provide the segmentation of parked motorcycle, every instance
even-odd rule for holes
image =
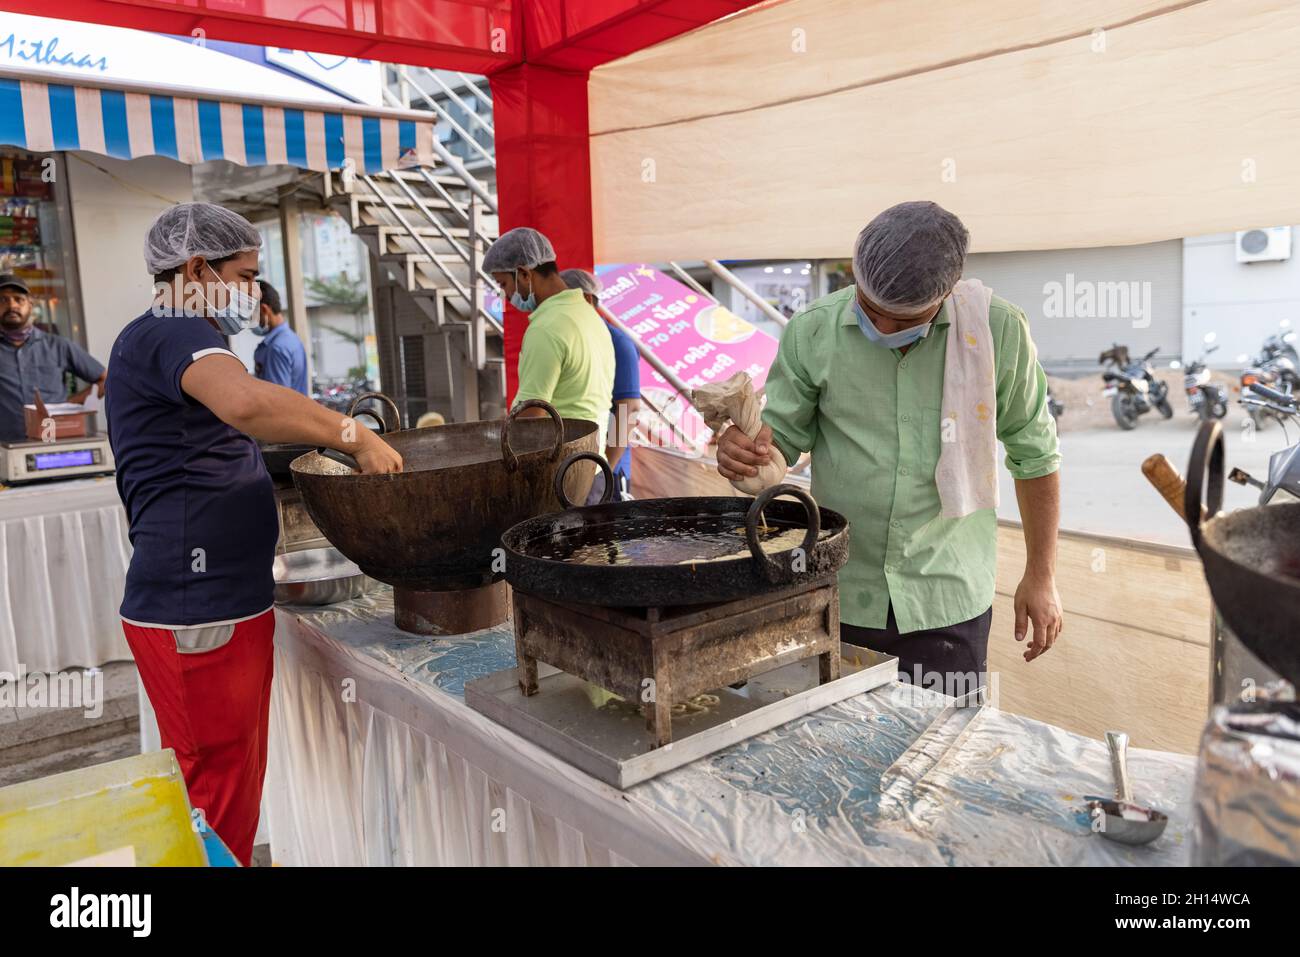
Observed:
[[[1206,362],[1207,357],[1219,348],[1214,342],[1217,337],[1216,333],[1210,332],[1204,338],[1205,347],[1200,356],[1185,368],[1184,387],[1190,410],[1203,421],[1223,418],[1227,411],[1227,398],[1223,390],[1211,382],[1211,374]],[[1177,359],[1170,363],[1170,368],[1177,369],[1182,365]]]
[[[1284,319],[1279,324],[1279,332],[1266,338],[1261,350],[1261,360],[1266,362],[1278,358],[1288,358],[1293,365],[1300,365],[1300,357],[1295,346],[1297,339],[1296,333],[1291,330],[1291,321]]]
[[[1238,484],[1252,486],[1260,490],[1259,505],[1267,505],[1279,489],[1300,499],[1300,442],[1271,454],[1267,478],[1263,480],[1256,479],[1239,468],[1233,468],[1227,477]],[[1295,395],[1279,391],[1261,383],[1254,383],[1243,392],[1241,403],[1253,412],[1257,410],[1279,421],[1290,443],[1287,422],[1300,426],[1300,403]]]
[[[1252,359],[1241,375],[1242,394],[1244,399],[1249,387],[1259,383],[1269,389],[1288,394],[1294,393],[1300,385],[1300,359],[1295,348],[1296,333],[1288,331],[1290,323],[1287,319],[1281,323],[1282,332],[1266,338],[1259,354]],[[1242,401],[1254,425],[1258,428],[1263,427],[1268,421],[1278,419],[1278,415],[1268,407]]]
[[[317,380],[313,382],[312,398],[328,408],[346,414],[356,396],[373,390],[368,380],[353,381],[341,380],[323,381]]]
[[[1168,400],[1168,386],[1157,378],[1151,365],[1151,360],[1160,348],[1153,349],[1139,360],[1132,361],[1127,347],[1117,343],[1099,355],[1099,363],[1104,365],[1103,378],[1105,385],[1103,396],[1111,398],[1112,414],[1121,429],[1130,430],[1136,427],[1138,417],[1154,408],[1166,419],[1172,418],[1173,410]]]

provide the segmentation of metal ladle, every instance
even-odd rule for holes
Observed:
[[[1105,736],[1110,753],[1113,772],[1116,780],[1116,800],[1095,800],[1088,803],[1090,815],[1094,821],[1101,815],[1101,835],[1113,841],[1128,845],[1142,845],[1152,842],[1162,834],[1169,820],[1164,813],[1132,803],[1132,790],[1127,768],[1128,734],[1108,730]]]

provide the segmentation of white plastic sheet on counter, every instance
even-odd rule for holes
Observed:
[[[1194,863],[1203,866],[1293,866],[1300,863],[1300,706],[1265,705],[1255,714],[1234,714],[1224,707],[1217,707],[1203,734],[1195,785]]]
[[[882,801],[881,780],[952,700],[937,693],[896,685],[845,701],[623,792],[601,784],[464,705],[464,682],[514,665],[514,644],[508,625],[452,639],[409,636],[393,626],[391,592],[385,591],[326,609],[278,609],[267,804],[273,857],[285,864],[689,864],[1186,864],[1193,757],[1138,749],[1129,752],[1136,799],[1168,813],[1171,823],[1160,840],[1145,848],[1123,847],[1091,833],[1085,800],[1114,793],[1105,744],[1026,718],[986,708],[966,724],[958,742],[918,775],[891,774],[888,799]]]

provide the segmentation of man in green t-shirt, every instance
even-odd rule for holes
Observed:
[[[767,379],[763,426],[753,440],[734,426],[721,433],[718,448],[719,473],[731,480],[754,477],[777,448],[789,464],[812,452],[812,491],[819,503],[850,519],[850,558],[838,576],[841,639],[899,657],[900,678],[933,688],[928,676],[940,675],[945,692],[956,697],[985,678],[998,553],[998,517],[992,504],[949,510],[940,486],[940,459],[957,421],[947,392],[950,337],[957,337],[953,294],[966,264],[969,231],[955,215],[932,202],[906,202],[879,213],[859,234],[853,253],[854,284],[811,303],[785,327]],[[1028,643],[1022,657],[1031,662],[1052,648],[1062,630],[1061,604],[1055,578],[1059,507],[1059,442],[1047,404],[1047,384],[1023,309],[992,295],[983,316],[992,348],[992,382],[987,384],[993,420],[987,434],[991,466],[996,440],[1003,444],[1016,492],[1025,543],[1025,571],[1013,599],[1015,640]]]
[[[586,302],[580,289],[569,289],[560,275],[553,246],[543,234],[526,226],[507,231],[487,250],[482,266],[501,286],[503,298],[528,315],[530,325],[524,337],[519,364],[519,386],[514,405],[530,399],[541,399],[553,405],[562,417],[595,422],[599,428],[599,448],[604,451],[614,381],[615,357],[610,337],[602,319]],[[522,415],[545,415],[540,409],[528,409]]]

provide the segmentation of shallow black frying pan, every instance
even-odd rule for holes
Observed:
[[[610,502],[575,509],[562,493],[557,495],[567,510],[531,518],[510,528],[501,539],[506,552],[505,577],[514,588],[555,601],[613,607],[656,607],[724,602],[830,578],[846,563],[848,552],[848,521],[839,513],[817,506],[810,495],[796,485],[776,485],[756,497],[689,497]],[[596,460],[605,473],[607,496],[613,485],[606,462],[593,452],[570,456],[555,473],[558,486],[570,464],[583,458]],[[791,496],[798,501],[780,501],[777,496]],[[769,544],[780,535],[782,543]]]

